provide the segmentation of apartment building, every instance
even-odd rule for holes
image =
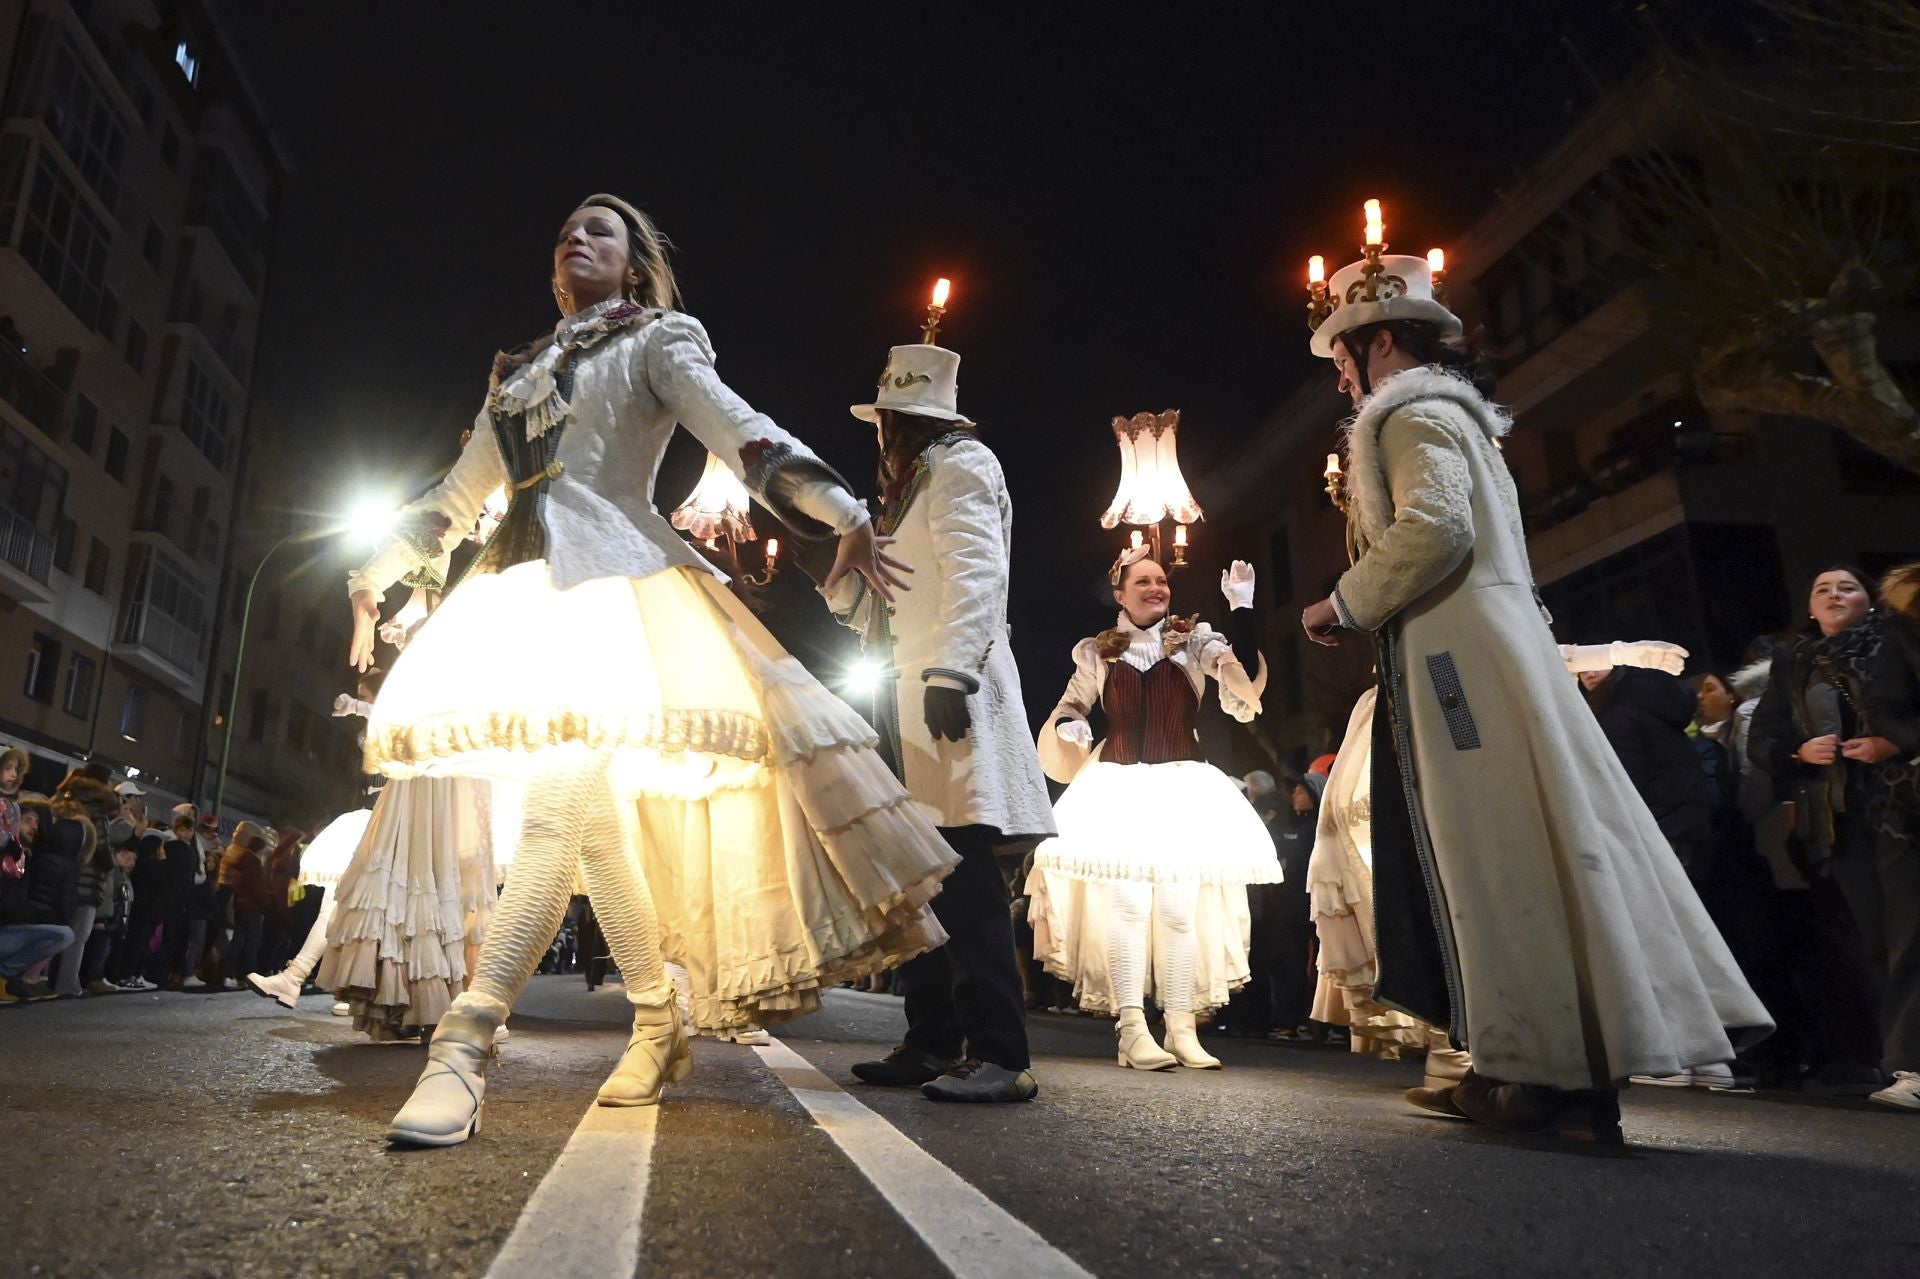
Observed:
[[[36,755],[34,783],[46,784],[75,759],[94,756],[135,777],[156,796],[149,807],[193,796],[204,749],[209,652],[233,528],[236,478],[242,465],[274,214],[287,165],[212,14],[201,4],[127,0],[0,0],[0,388],[0,737],[27,745]]]

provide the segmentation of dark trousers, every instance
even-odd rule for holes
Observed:
[[[225,976],[237,982],[243,981],[247,973],[257,970],[258,956],[265,918],[264,913],[245,909],[236,904],[233,912],[234,920],[232,935],[226,950]]]
[[[110,963],[109,978],[116,982],[126,981],[143,975],[151,958],[150,948],[155,932],[162,926],[163,916],[158,910],[141,910],[137,897],[129,916],[126,934],[119,939]]]
[[[1313,933],[1308,896],[1292,884],[1257,884],[1248,886],[1251,923],[1248,959],[1250,978],[1247,986],[1234,993],[1226,1014],[1229,1027],[1237,1036],[1258,1037],[1276,1028],[1292,1029],[1308,1022],[1313,986],[1310,968]]]
[[[93,983],[105,979],[107,968],[117,940],[111,932],[101,929],[93,932],[88,940],[83,954],[80,979],[83,986],[89,986]]]
[[[1880,993],[1885,1070],[1920,1071],[1920,843],[1881,833],[1867,845],[1843,851],[1832,861],[1832,875],[1858,929],[1866,961]]]
[[[948,943],[900,967],[908,1026],[906,1042],[919,1050],[943,1058],[973,1057],[1017,1072],[1030,1066],[1021,983],[1014,945],[1010,895],[991,848],[996,831],[982,826],[941,829],[941,834],[961,859],[930,905],[949,937]]]

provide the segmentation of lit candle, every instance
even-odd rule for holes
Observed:
[[[1176,548],[1184,548],[1188,546],[1188,529],[1186,525],[1182,524],[1176,526],[1174,537],[1174,544]]]
[[[776,562],[780,549],[779,539],[769,537],[765,542],[765,558],[768,563]]]
[[[1384,245],[1384,232],[1381,203],[1378,199],[1369,199],[1364,203],[1365,226],[1365,244],[1370,247]]]
[[[1310,257],[1308,265],[1308,278],[1311,285],[1323,284],[1325,280],[1325,264],[1324,257],[1317,255]]]
[[[1130,547],[1133,549],[1140,549],[1144,544],[1144,537],[1142,532],[1136,529],[1130,532]]]
[[[718,545],[718,541],[717,537],[710,537],[705,540],[705,546],[709,549],[717,549]]]
[[[1324,475],[1329,478],[1338,476],[1342,474],[1339,456],[1337,453],[1328,453]]]
[[[936,308],[944,308],[950,295],[951,283],[948,278],[939,278],[934,285],[932,295],[932,306]]]
[[[1432,276],[1437,279],[1443,276],[1445,271],[1445,255],[1443,250],[1439,248],[1432,248],[1427,253],[1427,261]]]

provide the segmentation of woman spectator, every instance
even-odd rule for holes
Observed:
[[[238,982],[258,965],[258,953],[264,922],[271,905],[271,886],[264,858],[266,839],[260,827],[249,821],[241,821],[236,826],[220,866],[220,886],[229,893],[232,915],[232,935],[226,949],[223,980],[214,989],[224,988],[225,978]]]
[[[1888,797],[1886,765],[1898,749],[1874,732],[1866,709],[1869,674],[1886,628],[1871,607],[1871,582],[1863,572],[1838,564],[1818,572],[1809,591],[1809,622],[1790,646],[1775,654],[1767,688],[1753,716],[1748,750],[1773,780],[1777,798],[1793,802],[1794,856],[1810,884],[1810,924],[1804,974],[1815,991],[1814,1006],[1822,1022],[1820,1052],[1826,1057],[1808,1086],[1826,1093],[1865,1096],[1883,1088],[1878,993],[1867,957],[1865,919],[1878,913],[1875,851]]]
[[[305,832],[291,827],[277,833],[275,845],[266,860],[269,899],[258,958],[261,969],[267,972],[277,972],[284,967],[291,951],[290,942],[299,940],[292,935],[293,913],[291,899],[293,887],[299,877]]]
[[[1920,1111],[1920,562],[1890,571],[1881,590],[1886,635],[1872,665],[1867,691],[1867,717],[1874,731],[1896,749],[1881,768],[1888,784],[1888,804],[1876,844],[1872,878],[1860,876],[1871,900],[1857,905],[1870,957],[1885,985],[1883,1003],[1884,1065],[1894,1073],[1894,1084],[1872,1095],[1871,1100],[1887,1106]]]

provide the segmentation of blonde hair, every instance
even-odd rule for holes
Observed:
[[[629,260],[640,279],[626,287],[624,294],[628,301],[663,310],[677,309],[681,304],[681,294],[668,257],[672,245],[646,214],[627,201],[611,194],[595,193],[582,200],[577,209],[600,208],[615,212],[628,231]],[[570,300],[555,278],[552,286],[556,302],[564,312],[570,309]]]
[[[1920,561],[1896,567],[1887,573],[1881,582],[1881,601],[1888,609],[1920,623]]]

